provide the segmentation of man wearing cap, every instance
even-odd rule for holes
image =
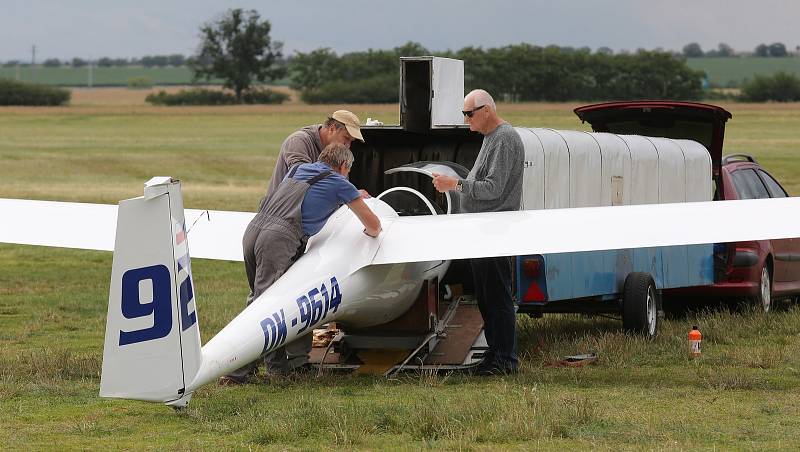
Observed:
[[[293,133],[282,143],[271,181],[267,192],[267,196],[274,191],[281,182],[292,166],[301,163],[308,163],[315,162],[324,148],[330,144],[335,143],[342,144],[349,148],[351,143],[355,139],[364,142],[360,129],[360,120],[355,114],[346,110],[337,110],[322,124],[309,125]]]
[[[293,165],[286,176],[276,189],[264,198],[257,214],[249,224],[243,236],[243,254],[250,291],[248,305],[264,292],[304,254],[308,238],[318,233],[329,218],[342,204],[346,204],[364,226],[364,233],[371,237],[377,237],[381,230],[380,220],[363,200],[362,195],[347,178],[353,162],[353,154],[345,144],[333,143],[325,147],[316,162]],[[268,374],[285,374],[307,363],[312,340],[309,334],[265,356]],[[257,360],[220,379],[222,385],[243,383],[256,373],[258,364]]]
[[[346,110],[337,110],[322,124],[309,125],[289,135],[282,144],[268,189],[260,204],[259,211],[264,210],[267,201],[286,177],[292,167],[301,164],[316,162],[324,149],[333,144],[339,144],[349,148],[354,138],[364,142],[360,129],[360,119],[353,113]],[[312,336],[308,335],[288,345],[277,349],[264,357],[268,373],[277,374],[285,374],[306,365],[308,361],[308,355],[312,347]],[[254,362],[221,379],[219,383],[236,383],[245,381],[248,377],[256,372],[258,363]],[[251,281],[251,290],[246,301],[247,306],[256,298]],[[363,190],[358,190],[363,198],[368,198],[369,194]],[[252,271],[246,264],[247,271]]]

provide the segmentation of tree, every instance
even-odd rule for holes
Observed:
[[[685,57],[690,58],[703,57],[704,55],[703,51],[700,45],[696,42],[692,42],[684,46],[682,50]]]
[[[732,47],[725,43],[719,43],[718,45],[718,49],[717,53],[719,57],[731,57],[735,55],[735,52]]]
[[[313,90],[318,88],[324,84],[331,77],[338,62],[338,58],[335,52],[328,48],[320,48],[307,53],[297,52],[289,64],[289,70],[291,77],[290,85],[293,89],[302,90]]]
[[[783,43],[775,42],[777,43],[770,44],[768,48],[769,50],[769,55],[772,57],[783,57],[787,56],[787,51],[785,46]]]
[[[76,57],[72,59],[71,66],[74,67],[83,67],[87,65],[88,63],[87,61],[77,57]]]
[[[762,102],[768,101],[791,102],[800,100],[800,80],[795,75],[784,72],[778,72],[771,76],[755,75],[754,79],[745,83],[742,87],[742,98],[747,101]]]
[[[254,79],[263,82],[282,77],[285,73],[285,68],[276,64],[282,58],[282,43],[272,41],[269,35],[271,28],[269,21],[260,21],[260,15],[254,10],[244,11],[238,8],[229,10],[214,21],[204,24],[200,29],[201,42],[199,52],[193,60],[192,68],[195,80],[201,78],[210,79],[215,77],[223,79],[225,87],[234,90],[237,101],[241,103],[243,91],[249,89]]]
[[[50,58],[52,59],[47,59],[43,62],[43,66],[48,67],[60,67],[61,65],[61,61],[55,58]]]
[[[186,60],[184,56],[181,54],[172,54],[167,57],[169,65],[174,67],[178,67],[183,66],[186,64]]]
[[[760,44],[755,48],[754,52],[757,57],[765,57],[769,56],[769,48],[764,43]]]

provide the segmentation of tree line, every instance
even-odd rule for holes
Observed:
[[[504,101],[548,101],[628,99],[654,98],[663,99],[699,99],[702,95],[702,72],[690,69],[683,60],[667,52],[641,50],[631,54],[593,53],[589,50],[520,44],[494,48],[466,47],[456,51],[432,52],[419,44],[411,42],[391,50],[372,50],[339,54],[326,47],[305,53],[297,53],[287,64],[292,87],[300,91],[302,100],[311,103],[354,102],[398,102],[399,60],[400,56],[436,55],[464,60],[465,69],[465,90],[482,87]]]
[[[788,57],[789,53],[785,44],[777,42],[769,44],[762,43],[755,47],[753,52],[737,52],[732,47],[725,43],[719,43],[717,48],[704,51],[699,43],[693,42],[684,46],[681,54],[687,58],[712,57],[732,57],[736,56],[755,57]],[[800,53],[800,46],[795,49],[796,53]]]
[[[192,61],[193,57],[187,57],[181,54],[172,54],[168,55],[149,55],[138,58],[118,58],[102,57],[91,62],[98,67],[126,67],[130,66],[145,67],[149,68],[154,67],[164,67],[171,66],[176,67],[189,65]],[[60,67],[64,66],[77,67],[85,67],[89,65],[90,60],[76,57],[69,60],[61,60],[57,58],[50,58],[46,59],[40,64],[45,67]],[[3,67],[8,67],[21,66],[26,67],[31,65],[31,63],[18,60],[11,60],[3,63]]]

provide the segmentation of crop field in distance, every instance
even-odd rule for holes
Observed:
[[[687,65],[693,69],[705,71],[710,82],[722,87],[727,87],[732,81],[738,84],[748,79],[752,79],[756,74],[763,75],[771,75],[780,71],[786,72],[800,77],[800,57],[771,57],[767,58],[743,57],[723,57],[717,58],[704,57],[700,58],[687,58]]]
[[[0,444],[2,449],[131,449],[203,449],[304,450],[325,447],[366,450],[387,449],[531,450],[596,449],[787,450],[800,445],[800,305],[783,301],[769,316],[745,306],[711,304],[664,318],[658,337],[651,341],[623,334],[618,320],[576,315],[553,315],[538,319],[518,317],[521,373],[506,377],[482,378],[451,374],[409,373],[395,379],[330,373],[277,380],[238,387],[207,386],[198,391],[187,409],[179,413],[159,404],[98,398],[112,253],[1,244],[0,249]],[[254,211],[267,185],[281,141],[300,126],[318,122],[340,106],[308,106],[294,102],[281,106],[155,108],[142,103],[144,93],[123,100],[112,91],[89,90],[74,95],[72,106],[53,108],[0,108],[0,197],[111,203],[141,194],[143,182],[154,175],[168,175],[182,179],[186,207]],[[734,116],[727,126],[725,153],[751,152],[791,193],[800,194],[800,106],[796,104],[724,104]],[[200,329],[204,344],[243,309],[247,286],[242,264],[196,259],[192,264]],[[578,104],[500,104],[500,114],[515,125],[588,130],[570,111]],[[369,116],[390,124],[398,122],[398,105],[349,105],[364,120]],[[597,350],[599,361],[585,368],[554,367],[560,356]],[[702,358],[688,359],[686,333],[697,323],[704,335]]]

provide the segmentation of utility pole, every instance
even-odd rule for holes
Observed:
[[[88,60],[88,75],[87,86],[88,88],[92,88],[93,84],[93,62],[91,56],[90,56]]]

